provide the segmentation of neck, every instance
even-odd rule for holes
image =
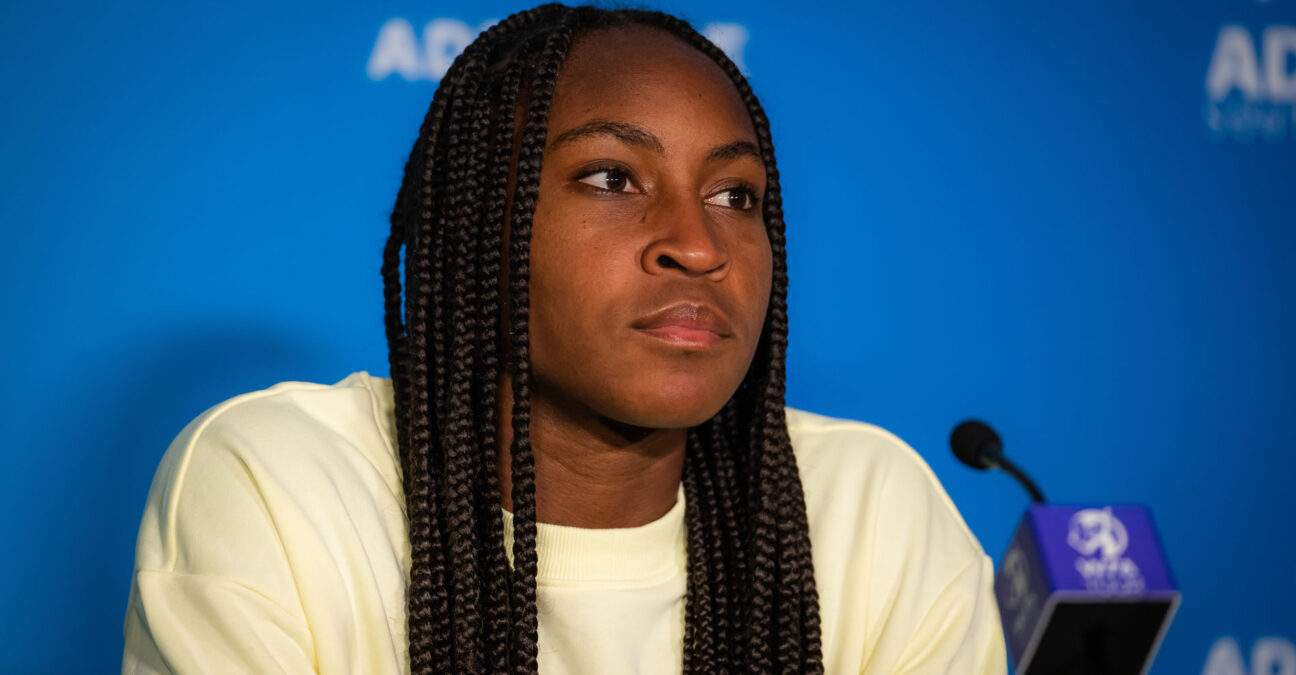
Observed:
[[[534,389],[531,402],[530,437],[534,461],[537,522],[585,528],[624,528],[645,525],[665,515],[676,502],[684,460],[687,429],[648,429],[621,424],[588,410],[564,405]],[[497,463],[503,508],[513,511],[510,449],[512,438],[511,412],[512,406],[511,383],[506,376],[499,389],[499,439]]]

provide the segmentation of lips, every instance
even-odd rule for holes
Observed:
[[[631,327],[647,335],[672,345],[687,348],[705,348],[712,347],[733,336],[727,318],[719,312],[706,305],[683,302],[674,304],[650,314],[632,323]]]

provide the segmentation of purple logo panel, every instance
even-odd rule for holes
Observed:
[[[1135,596],[1163,592],[1174,592],[1175,588],[1148,510],[1139,506],[1105,506],[1091,507],[1048,505],[1031,506],[1029,516],[1054,590],[1078,591],[1103,596]]]

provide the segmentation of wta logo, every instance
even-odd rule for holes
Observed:
[[[408,81],[439,81],[445,74],[454,60],[478,34],[496,23],[495,19],[486,20],[474,26],[455,18],[436,18],[423,25],[420,39],[411,23],[405,19],[397,17],[387,20],[380,29],[366,66],[366,73],[371,80],[382,81],[395,74]],[[739,68],[745,72],[744,54],[750,32],[740,23],[714,22],[703,25],[700,32],[729,56]]]
[[[1112,513],[1110,508],[1102,509],[1087,509],[1076,512],[1069,521],[1068,544],[1084,556],[1093,557],[1097,554],[1103,560],[1118,559],[1128,547],[1128,535],[1125,526]]]
[[[1296,26],[1270,25],[1254,35],[1242,25],[1224,25],[1218,34],[1205,80],[1205,121],[1212,134],[1221,138],[1230,137],[1240,140],[1262,139],[1275,141],[1296,137],[1296,69],[1291,65],[1296,58]]]
[[[1076,568],[1084,580],[1088,591],[1123,594],[1143,592],[1146,583],[1136,563],[1124,555],[1129,545],[1129,535],[1125,526],[1108,508],[1098,509],[1084,509],[1076,512],[1069,520],[1067,543],[1080,554],[1075,561]]]

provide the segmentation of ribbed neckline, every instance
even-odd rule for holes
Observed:
[[[590,529],[542,523],[537,523],[537,583],[558,584],[647,581],[685,568],[685,504],[682,486],[675,503],[669,511],[659,519],[641,526],[628,528]],[[505,551],[512,565],[513,513],[502,509]]]

